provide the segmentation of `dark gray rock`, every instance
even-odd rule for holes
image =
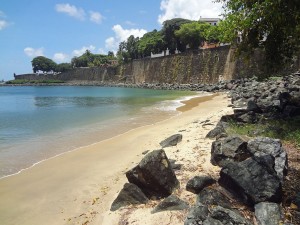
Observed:
[[[299,212],[300,210],[300,192],[298,192],[293,200],[293,202],[296,206],[297,204],[298,210]]]
[[[149,200],[141,190],[141,189],[134,184],[126,183],[125,183],[123,188],[120,192],[117,197],[113,202],[110,209],[111,211],[115,211],[122,207],[129,205],[142,204],[146,204]]]
[[[182,134],[176,134],[174,135],[173,135],[169,137],[161,142],[160,143],[161,147],[163,148],[172,146],[176,146],[180,141],[181,143],[182,138]]]
[[[255,101],[251,99],[252,100],[248,100],[247,105],[247,111],[252,111],[257,113],[261,113],[262,111],[258,106]]]
[[[195,225],[202,224],[202,220],[203,221],[207,218],[209,213],[208,208],[207,206],[200,203],[192,207],[188,213],[187,217],[184,223],[184,225]]]
[[[242,161],[246,159],[251,156],[251,155],[247,148],[247,142],[242,139],[239,137],[227,137],[227,138],[220,140],[215,141],[212,143],[211,152],[211,162],[213,165],[217,165],[221,167],[225,166],[228,162],[235,161]]]
[[[264,166],[257,161],[257,159],[250,158],[242,162],[230,162],[221,170],[220,175],[219,183],[228,190],[239,197],[243,201],[251,206],[260,202],[270,201],[271,202],[280,202],[282,198],[282,189],[280,180],[277,175],[273,173],[269,173],[267,166]]]
[[[199,194],[200,190],[201,191],[206,187],[215,183],[216,181],[210,177],[208,176],[195,176],[195,177],[191,179],[187,182],[186,189],[186,190],[196,194]]]
[[[262,202],[255,205],[255,214],[258,224],[259,225],[278,225],[280,224],[281,216],[281,212],[279,204],[268,202]]]
[[[129,182],[135,184],[150,198],[159,198],[166,197],[172,194],[173,190],[179,186],[179,181],[178,181],[169,161],[164,151],[165,150],[156,150],[147,154],[141,161],[137,166],[127,172],[126,171],[126,176]]]
[[[209,131],[209,132],[206,136],[206,138],[215,138],[220,135],[225,133],[226,135],[226,132],[223,126],[219,125],[217,125],[213,130]]]
[[[189,207],[188,203],[180,199],[177,196],[171,195],[170,196],[166,198],[155,207],[151,212],[151,213],[155,213],[165,211],[177,210],[181,210],[188,209]]]
[[[201,204],[209,206],[214,206],[219,205],[226,208],[230,208],[231,207],[231,203],[228,198],[218,191],[214,189],[208,187],[206,188],[205,188],[199,193],[197,197],[196,204]]]
[[[221,222],[222,225],[253,225],[252,223],[247,220],[241,215],[237,212],[230,209],[224,208],[220,206],[216,206],[218,207],[213,208],[210,217],[214,220],[210,220],[214,223],[211,224],[218,224],[220,223],[215,222],[217,221]],[[210,223],[205,222],[204,224],[210,224]]]
[[[274,139],[266,137],[259,137],[249,141],[247,147],[250,152],[255,156],[260,157],[260,156],[269,155],[273,156],[275,160],[275,164],[274,168],[278,176],[282,181],[287,172],[288,166],[287,154],[283,147],[282,146],[281,141],[278,139]]]

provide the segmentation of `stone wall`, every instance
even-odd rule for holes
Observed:
[[[66,81],[85,81],[108,82],[124,82],[137,84],[140,83],[175,83],[179,84],[196,83],[207,83],[205,84],[215,83],[221,80],[229,80],[238,78],[255,76],[260,77],[265,77],[270,74],[277,75],[287,75],[300,69],[300,62],[299,57],[295,57],[293,63],[288,65],[275,73],[266,69],[266,64],[263,55],[260,51],[256,51],[253,57],[247,59],[243,57],[235,58],[235,49],[223,45],[222,47],[183,52],[183,53],[157,58],[146,58],[133,61],[118,68],[114,67],[100,68],[77,68],[71,71],[55,75],[37,75],[33,74],[17,75],[15,79],[42,80],[52,79]]]

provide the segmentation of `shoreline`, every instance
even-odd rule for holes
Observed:
[[[182,97],[178,99],[170,100],[180,103],[181,105],[176,107],[173,113],[166,113],[162,111],[161,112],[157,112],[161,117],[153,122],[155,123],[145,123],[147,124],[138,123],[127,128],[123,129],[124,124],[118,126],[122,127],[121,131],[117,133],[113,132],[106,133],[104,138],[99,139],[93,142],[89,142],[83,143],[79,146],[53,155],[49,155],[45,158],[35,162],[27,167],[23,168],[16,172],[0,177],[0,180],[13,176],[17,175],[25,171],[34,167],[39,164],[44,162],[71,152],[79,150],[83,148],[91,146],[113,138],[116,138],[121,135],[141,127],[152,125],[177,116],[183,112],[188,110],[194,107],[198,104],[203,101],[207,101],[207,97],[210,98],[217,94],[205,93],[201,93],[199,92],[194,95]],[[138,119],[138,121],[144,118],[145,117]],[[105,131],[101,131],[101,133]]]
[[[18,224],[21,220],[23,224],[36,224],[35,220],[48,221],[49,224],[58,224],[67,223],[70,218],[79,220],[83,219],[73,215],[78,214],[86,208],[90,210],[94,206],[100,207],[94,217],[92,224],[97,221],[103,221],[109,205],[112,201],[116,191],[119,191],[125,180],[123,173],[133,165],[142,156],[141,152],[148,150],[153,150],[159,148],[158,142],[168,135],[178,131],[170,129],[176,127],[186,127],[187,120],[192,120],[203,117],[203,115],[195,115],[195,111],[203,111],[206,119],[211,114],[215,114],[216,109],[225,113],[228,102],[226,95],[220,95],[203,102],[198,98],[199,102],[191,108],[178,115],[156,123],[133,129],[112,138],[80,148],[43,162],[14,176],[11,176],[0,180],[0,193],[2,201],[0,204],[0,218],[8,224]],[[210,113],[209,108],[211,104],[214,108]],[[57,202],[53,208],[53,201]]]

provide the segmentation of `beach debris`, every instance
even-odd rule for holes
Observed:
[[[146,204],[149,200],[141,190],[139,187],[134,184],[130,183],[125,183],[122,190],[120,192],[117,197],[113,202],[110,209],[111,211],[115,211],[122,207],[129,205],[142,204]]]
[[[216,181],[209,176],[195,176],[195,177],[191,179],[187,182],[186,189],[188,191],[193,192],[191,193],[197,194],[201,191],[206,187],[215,183]]]
[[[159,198],[166,197],[172,194],[173,190],[179,186],[179,183],[173,170],[170,162],[165,154],[164,150],[156,150],[147,154],[136,167],[126,172],[126,176],[129,182],[134,184],[138,186],[149,198]]]
[[[166,198],[157,205],[151,212],[152,214],[164,211],[178,210],[182,210],[190,208],[189,207],[188,203],[180,199],[176,196],[174,195],[170,195],[170,196]]]
[[[145,155],[151,150],[145,150],[147,151],[143,151],[142,154]]]
[[[178,143],[182,141],[182,134],[175,134],[160,142],[161,147],[164,148],[172,146],[176,146]]]
[[[255,205],[255,214],[258,224],[259,225],[269,225],[280,224],[281,219],[282,215],[281,210],[279,204],[268,202],[262,202]]]

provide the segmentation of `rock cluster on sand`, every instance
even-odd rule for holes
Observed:
[[[164,151],[165,150],[156,150],[149,153],[143,158],[139,164],[132,169],[126,172],[126,176],[130,184],[125,184],[123,188],[115,200],[112,204],[111,209],[113,211],[118,209],[123,206],[134,204],[142,204],[146,203],[146,199],[157,199],[169,196],[179,185],[179,183],[173,170],[171,164]],[[137,196],[133,196],[131,189],[137,192]],[[127,187],[131,187],[130,191]]]

